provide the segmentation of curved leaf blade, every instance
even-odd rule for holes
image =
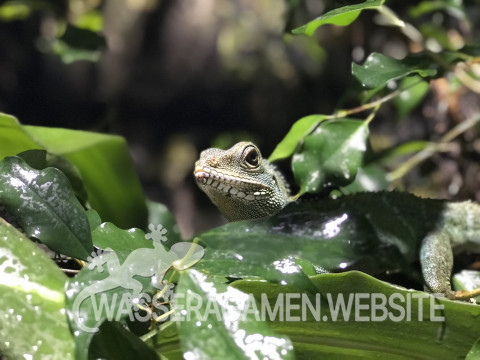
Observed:
[[[317,193],[321,191],[324,185],[346,186],[354,180],[358,169],[362,164],[363,157],[367,147],[368,133],[368,123],[356,120],[346,119],[339,119],[334,121],[323,123],[311,134],[305,138],[302,146],[292,158],[292,166],[295,178],[300,187],[300,193]]]
[[[69,328],[67,317],[65,313],[65,304],[64,285],[67,278],[51,260],[34,244],[17,230],[0,218],[0,294],[0,318],[0,353],[12,359],[31,358],[74,359],[74,341]]]
[[[81,259],[86,259],[89,253],[93,250],[93,246],[88,222],[85,211],[73,192],[69,181],[63,173],[55,168],[49,168],[42,170],[36,170],[29,166],[20,157],[6,157],[0,164],[0,201],[26,233],[29,236],[37,238],[51,249],[66,255]]]
[[[290,157],[295,151],[304,137],[308,135],[316,126],[328,117],[325,115],[311,115],[302,118],[298,120],[293,124],[291,128],[287,134],[283,139],[276,147],[268,159],[271,162],[282,159]]]
[[[366,0],[365,2],[358,4],[350,5],[332,10],[300,27],[292,30],[292,34],[304,34],[310,36],[314,33],[317,28],[325,24],[332,24],[340,26],[346,26],[352,23],[360,14],[364,10],[380,8],[384,2],[384,0]]]
[[[304,317],[301,309],[291,315],[300,317],[299,321],[279,321],[280,315],[269,324],[278,333],[287,335],[292,341],[297,355],[301,354],[301,358],[334,358],[351,359],[366,358],[411,359],[464,358],[470,350],[474,355],[478,350],[478,345],[472,348],[480,333],[480,325],[478,321],[480,314],[480,306],[437,298],[423,292],[408,290],[383,282],[361,272],[353,271],[338,274],[322,274],[310,278],[317,288],[316,294],[308,294],[295,288],[253,280],[238,280],[230,285],[245,293],[252,294],[257,298],[262,294],[266,294],[272,309],[280,294],[296,293],[307,297],[312,305],[321,310],[318,320],[308,308]],[[345,310],[339,310],[340,296],[344,299]],[[374,307],[386,299],[384,306]],[[318,307],[315,306],[318,294],[320,299]],[[386,318],[382,320],[383,308],[386,312]],[[285,305],[284,310],[290,311]]]

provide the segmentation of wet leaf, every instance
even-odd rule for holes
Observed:
[[[60,253],[81,259],[86,259],[88,255],[93,249],[90,231],[85,211],[74,195],[69,181],[62,172],[55,168],[47,168],[43,170],[36,170],[29,166],[20,157],[6,157],[0,164],[0,201],[28,236],[37,238],[51,249]]]
[[[42,358],[74,359],[74,341],[69,329],[68,321],[65,312],[65,304],[64,285],[67,278],[57,266],[34,244],[17,230],[0,218],[0,295],[0,341],[0,353],[10,359],[31,358]]]
[[[118,136],[66,129],[28,126],[21,126],[14,117],[0,113],[0,158],[11,156],[30,149],[44,149],[51,153],[62,156],[76,166],[82,176],[88,195],[90,205],[98,212],[104,221],[110,221],[123,228],[135,227],[146,228],[147,222],[147,211],[142,187],[134,169],[125,140]]]
[[[340,26],[346,26],[352,23],[360,14],[364,10],[377,9],[381,7],[385,0],[367,0],[362,3],[358,4],[349,5],[332,10],[302,26],[292,30],[292,34],[305,34],[311,36],[319,26],[326,24],[332,24]]]
[[[240,359],[294,359],[293,348],[288,337],[280,336],[270,329],[267,323],[259,320],[260,315],[253,297],[225,284],[225,279],[206,276],[195,270],[189,270],[181,273],[175,297],[175,308],[181,342],[184,353],[184,358],[207,359],[219,358],[227,359],[231,358]],[[199,311],[191,311],[192,306],[196,307]],[[247,309],[249,313],[241,316]],[[187,310],[186,315],[181,309]]]
[[[325,122],[316,128],[314,132],[306,137],[301,147],[292,158],[292,166],[297,184],[299,184],[301,194],[306,192],[315,193],[322,192],[324,185],[335,186],[344,186],[354,181],[358,169],[361,165],[367,147],[368,131],[368,124],[362,121],[347,119],[339,119],[334,121]]]
[[[402,60],[398,60],[391,58],[379,53],[371,53],[363,64],[364,65],[352,64],[352,73],[360,82],[364,87],[370,89],[388,85],[388,81],[401,79],[412,74],[417,74],[424,78],[432,77],[437,74],[437,70],[438,66],[423,54],[418,54],[412,55]]]
[[[29,166],[38,170],[42,170],[48,167],[53,167],[58,169],[63,172],[70,182],[76,196],[83,205],[86,205],[88,196],[86,190],[83,185],[83,181],[80,173],[75,166],[63,157],[50,153],[45,150],[28,150],[16,155],[25,160]]]

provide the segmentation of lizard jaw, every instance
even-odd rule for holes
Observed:
[[[268,189],[268,187],[262,183],[254,180],[247,179],[240,177],[222,173],[214,169],[207,167],[196,167],[194,172],[194,176],[197,182],[201,186],[208,186],[214,188],[218,188],[222,183],[224,187],[233,188],[237,188],[235,189],[250,191],[255,189],[257,190]]]

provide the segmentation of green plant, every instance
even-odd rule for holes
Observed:
[[[62,129],[22,126],[14,117],[0,114],[0,195],[0,292],[7,295],[0,297],[0,353],[12,359],[26,355],[65,358],[130,358],[134,355],[145,358],[220,358],[252,358],[256,355],[274,358],[350,358],[385,356],[399,358],[477,357],[480,332],[478,324],[480,308],[471,304],[438,300],[444,307],[442,322],[426,321],[437,315],[432,302],[422,291],[401,289],[359,271],[326,275],[321,267],[334,268],[365,255],[348,242],[326,241],[320,243],[299,233],[288,237],[272,235],[266,226],[248,222],[228,224],[199,235],[196,239],[206,248],[205,257],[192,268],[175,266],[164,276],[168,284],[176,284],[177,303],[166,303],[161,313],[144,307],[142,314],[156,314],[158,319],[147,322],[132,319],[119,307],[113,309],[116,321],[105,321],[97,334],[82,332],[73,320],[74,298],[82,289],[107,277],[106,273],[92,272],[85,264],[95,247],[113,250],[123,262],[134,250],[153,247],[144,234],[148,224],[161,224],[168,232],[168,240],[163,245],[167,250],[180,241],[172,215],[161,205],[146,200],[128,154],[125,142],[121,137]],[[395,26],[411,40],[427,44],[432,37],[445,51],[435,52],[430,49],[397,60],[378,53],[371,53],[363,65],[352,64],[352,73],[360,85],[355,94],[362,103],[359,107],[338,111],[331,115],[312,115],[298,120],[269,157],[271,161],[290,158],[300,195],[315,194],[334,187],[333,194],[388,189],[398,184],[402,177],[427,158],[445,149],[452,139],[478,124],[480,117],[477,113],[450,130],[437,142],[416,141],[376,152],[371,149],[369,127],[381,105],[393,101],[406,114],[421,102],[429,88],[427,81],[440,78],[451,79],[452,86],[459,82],[478,92],[478,46],[455,46],[443,32],[432,32],[430,21],[418,30],[398,18],[380,1],[375,0],[335,9],[292,32],[310,35],[322,24],[349,25],[365,10],[378,11],[388,26]],[[314,303],[317,294],[348,298],[353,294],[400,294],[410,300],[413,311],[409,321],[397,321],[401,313],[367,325],[358,319],[337,318],[339,313],[326,307],[318,319],[310,313],[301,321],[262,320],[256,304],[264,297],[273,308],[275,299],[291,292]],[[396,253],[381,253],[381,241],[374,238],[368,248],[369,259],[383,273],[393,270],[403,261]],[[192,292],[213,309],[199,308],[210,315],[204,319],[194,316],[181,322],[165,321],[174,310],[186,307]],[[455,10],[468,19],[462,6],[450,1],[421,2],[411,12],[413,19],[437,9]],[[235,313],[246,307],[250,310],[242,321],[219,321],[212,309]],[[92,301],[82,305],[81,311],[87,322],[97,316]],[[157,292],[149,277],[142,280],[143,291],[151,296]],[[120,287],[107,292],[110,300],[129,291]],[[29,238],[44,244],[50,251],[48,257]],[[420,306],[430,310],[428,319],[420,318]],[[457,286],[464,288],[471,279],[457,278]],[[369,222],[360,224],[354,231],[369,231]],[[79,273],[69,279],[60,268]],[[350,118],[367,111],[366,120]],[[362,307],[352,301],[351,312]],[[238,257],[247,248],[250,257]],[[102,320],[109,318],[107,311],[100,314]],[[407,161],[400,160],[407,154],[414,154]],[[52,251],[75,259],[52,255]],[[290,316],[302,317],[298,310]]]

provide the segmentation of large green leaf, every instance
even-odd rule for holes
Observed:
[[[293,154],[305,136],[312,132],[317,125],[326,119],[326,115],[311,115],[302,118],[295,122],[287,134],[282,140],[276,147],[273,152],[268,159],[271,162],[281,159],[289,157]]]
[[[293,287],[250,280],[236,281],[231,285],[248,294],[252,294],[259,300],[266,298],[271,309],[282,295],[285,303],[286,294],[294,294],[296,299],[290,295],[290,307],[284,305],[270,323],[270,327],[278,333],[287,335],[293,342],[297,359],[369,359],[373,358],[390,359],[443,359],[464,358],[480,335],[480,306],[471,304],[439,299],[422,292],[408,290],[380,281],[360,272],[347,272],[338,274],[322,274],[311,278],[317,289],[316,294],[310,294]],[[285,321],[288,312],[289,316],[298,318],[291,321]],[[307,298],[309,304],[313,305],[313,311],[307,306]],[[340,297],[343,298],[344,310],[342,310]],[[293,305],[300,305],[296,310]]]
[[[326,24],[332,24],[342,26],[346,26],[352,23],[360,14],[363,10],[372,9],[379,9],[385,1],[383,0],[367,0],[362,3],[358,4],[349,5],[332,10],[300,27],[292,30],[292,34],[305,34],[311,36],[319,26]]]
[[[10,359],[42,358],[61,359],[74,359],[74,341],[69,329],[65,308],[64,284],[67,278],[49,258],[34,244],[17,230],[0,218],[0,353]]]
[[[296,259],[305,259],[317,267],[333,270],[358,269],[375,275],[401,271],[421,286],[422,281],[417,270],[412,268],[411,264],[418,260],[418,246],[423,237],[435,227],[444,206],[444,202],[430,199],[421,199],[407,193],[383,192],[379,193],[362,193],[341,197],[335,200],[324,199],[290,204],[278,214],[268,219],[235,222],[224,225],[199,235],[200,242],[206,246],[205,256],[195,268],[209,274],[234,278],[244,278],[257,277],[286,284],[291,284],[304,289],[310,289],[309,285],[301,277],[304,272],[295,267]]]
[[[306,192],[315,193],[321,192],[325,185],[344,186],[354,181],[358,169],[361,165],[367,147],[368,131],[368,123],[356,120],[346,119],[339,119],[334,121],[326,122],[317,127],[314,132],[306,137],[302,145],[292,159],[292,165],[296,181],[302,194]]]
[[[27,126],[21,126],[15,118],[4,114],[0,114],[0,159],[6,156],[12,156],[29,149],[44,149],[54,154],[61,155],[75,165],[81,173],[91,206],[98,211],[103,221],[110,221],[123,228],[135,227],[146,228],[147,212],[143,190],[134,169],[125,140],[122,137],[82,131],[54,128]]]
[[[270,329],[266,322],[258,320],[259,313],[255,306],[255,300],[247,294],[225,284],[225,279],[206,276],[195,270],[189,270],[181,273],[175,298],[175,306],[181,342],[184,352],[184,358],[201,359],[294,359],[293,348],[289,339],[278,335]],[[240,315],[247,310],[251,311],[244,316]],[[192,311],[193,306],[196,310]]]
[[[69,181],[62,172],[55,168],[48,168],[44,170],[36,170],[27,165],[20,157],[6,157],[0,164],[0,201],[23,229],[27,235],[39,239],[51,249],[60,253],[81,259],[86,259],[88,255],[93,249],[90,231],[85,211],[75,196],[73,192]]]
[[[123,327],[122,323],[106,321],[100,326],[100,332],[93,337],[89,351],[89,359],[114,359],[119,360],[124,359],[126,360],[135,358],[149,360],[155,360],[159,358],[153,349],[149,348],[146,344],[133,334]]]
[[[401,79],[412,74],[417,74],[423,77],[431,77],[436,75],[438,66],[432,59],[427,57],[423,54],[417,55],[412,55],[402,60],[398,60],[391,58],[379,53],[371,53],[363,64],[364,65],[352,64],[352,73],[360,82],[364,87],[370,89],[388,85],[388,81]]]

